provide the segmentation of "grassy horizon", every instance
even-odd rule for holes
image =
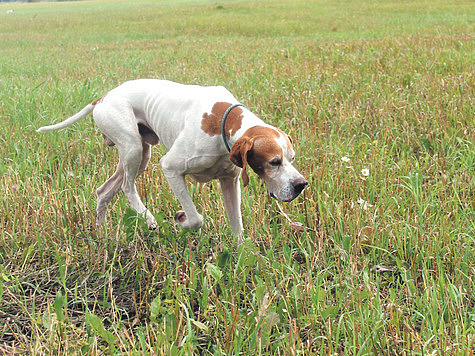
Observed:
[[[0,353],[44,355],[73,353],[148,354],[406,354],[473,355],[475,327],[474,273],[475,269],[475,167],[473,94],[475,5],[469,1],[263,1],[98,1],[0,4],[0,306]],[[65,130],[44,134],[34,132],[38,127],[62,120],[124,81],[144,77],[162,78],[190,84],[223,85],[264,120],[288,132],[296,145],[296,166],[311,182],[303,195],[289,205],[272,200],[255,174],[241,196],[246,242],[239,250],[234,247],[218,184],[188,182],[195,204],[206,220],[199,232],[183,232],[173,224],[173,216],[180,208],[157,164],[164,148],[155,145],[150,166],[137,181],[139,193],[160,224],[158,231],[148,231],[121,194],[111,202],[105,227],[95,227],[95,190],[114,171],[118,153],[105,146],[90,117]]]

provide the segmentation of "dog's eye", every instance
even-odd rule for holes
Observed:
[[[270,162],[271,165],[276,167],[281,165],[282,164],[282,160],[279,158],[275,158],[277,159],[274,159],[271,161]]]

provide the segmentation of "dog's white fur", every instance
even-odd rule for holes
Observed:
[[[232,149],[229,155],[220,134],[207,132],[203,122],[206,115],[211,113],[216,103],[225,103],[229,106],[238,102],[225,87],[206,87],[180,84],[163,80],[141,79],[126,82],[85,107],[77,114],[55,125],[41,127],[38,132],[58,130],[74,124],[92,112],[95,122],[104,135],[107,144],[117,146],[120,158],[116,171],[97,191],[97,223],[103,223],[107,206],[117,192],[122,188],[131,206],[140,214],[144,214],[149,228],[155,228],[158,223],[141,201],[135,186],[135,178],[144,171],[150,159],[151,146],[161,141],[168,151],[160,160],[163,172],[184,210],[177,213],[176,220],[184,228],[199,229],[203,223],[203,217],[198,213],[185,185],[185,175],[189,175],[200,183],[219,178],[225,204],[233,233],[241,237],[243,229],[240,208],[240,185],[238,180],[241,170],[248,163],[264,181],[272,195],[283,201],[289,201],[298,196],[307,182],[293,166],[294,153],[290,138],[281,131],[265,123],[246,108],[234,108],[239,114],[240,123],[234,117],[234,130],[227,130],[228,141]],[[247,175],[243,170],[243,180],[248,181]]]

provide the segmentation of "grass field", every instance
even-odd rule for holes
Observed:
[[[474,42],[475,4],[471,1],[286,0],[276,1],[87,1],[0,5],[0,354],[227,354],[472,355],[475,341],[475,253]],[[157,164],[164,148],[156,146],[151,164],[137,184],[141,195],[161,226],[151,233],[129,207],[122,193],[112,202],[105,227],[95,227],[95,189],[114,171],[118,153],[105,145],[91,118],[61,132],[36,134],[37,127],[63,120],[125,80],[145,77],[162,78],[190,84],[224,85],[259,116],[292,135],[297,153],[296,165],[311,182],[306,192],[290,204],[273,201],[254,173],[242,196],[246,242],[236,250],[217,184],[188,183],[197,208],[205,217],[205,225],[198,233],[177,229],[172,218],[180,208]]]

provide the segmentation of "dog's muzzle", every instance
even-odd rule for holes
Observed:
[[[281,200],[285,202],[289,202],[295,199],[305,188],[308,184],[308,182],[305,178],[301,177],[294,179],[291,183],[291,192],[287,197],[281,198],[277,197],[274,193],[270,192],[271,197]]]

